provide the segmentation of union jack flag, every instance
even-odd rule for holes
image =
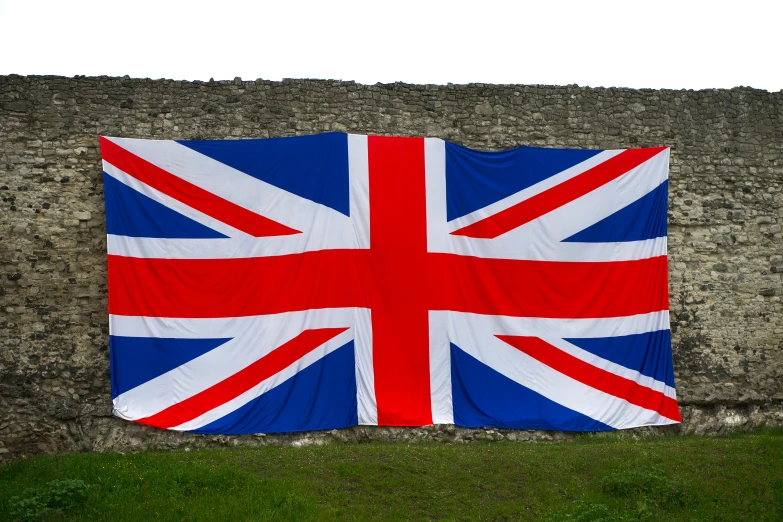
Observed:
[[[357,425],[410,426],[450,423],[462,426],[581,431],[595,431],[681,422],[674,386],[668,307],[666,224],[669,149],[579,150],[522,147],[500,152],[476,151],[438,139],[331,134],[256,140],[168,141],[101,137],[107,215],[111,368],[114,413],[121,418],[166,429],[227,434],[333,429]]]

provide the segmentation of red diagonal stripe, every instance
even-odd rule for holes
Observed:
[[[564,182],[534,196],[482,220],[452,232],[450,234],[478,238],[495,238],[520,226],[546,214],[586,194],[617,178],[653,157],[667,147],[656,148],[629,149],[594,167]]]
[[[663,416],[678,422],[682,421],[676,401],[660,392],[641,385],[631,380],[599,368],[592,365],[557,348],[537,337],[521,336],[495,335],[501,340],[516,348],[553,369],[569,377],[586,385],[627,401],[637,406],[657,412]]]
[[[289,366],[316,348],[349,328],[323,328],[306,330],[297,336],[233,375],[211,387],[185,400],[171,406],[154,415],[138,420],[141,423],[161,428],[175,427],[193,419],[233,399]]]
[[[277,236],[297,234],[301,232],[260,215],[201,188],[168,172],[121,147],[108,139],[101,137],[100,142],[102,158],[117,168],[161,192],[201,212],[255,237]]]

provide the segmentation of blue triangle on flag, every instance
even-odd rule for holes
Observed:
[[[314,135],[266,139],[221,140],[186,140],[179,143],[226,165],[289,192],[331,208],[349,216],[349,182],[347,133],[327,133]]]
[[[198,357],[227,342],[231,338],[215,339],[189,339],[167,338],[112,336],[109,339],[112,396],[115,397]]]
[[[225,238],[226,236],[173,210],[124,184],[108,174],[104,173],[104,185],[106,212],[107,233],[122,236],[160,238]]]
[[[196,433],[213,434],[235,434],[272,433],[343,428],[358,425],[358,413],[354,350],[354,342],[350,341],[280,384],[234,411],[202,427],[192,431]]]
[[[559,404],[506,377],[478,360],[455,345],[451,343],[452,381],[452,398],[455,424],[465,427],[485,427],[571,431],[608,431],[614,428]]]
[[[600,242],[625,242],[652,239],[667,236],[667,214],[668,180],[647,194],[629,205],[587,228],[567,238],[562,241],[587,243]]]
[[[556,149],[525,147],[502,151],[479,151],[446,142],[446,168],[447,220],[450,221],[492,204],[586,160],[601,152],[600,150]]]
[[[674,387],[674,375],[672,363],[670,329],[623,336],[600,338],[570,338],[565,340],[597,356],[630,369]]]

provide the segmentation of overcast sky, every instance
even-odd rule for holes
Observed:
[[[311,78],[353,80],[365,84],[400,81],[412,83],[502,83],[702,89],[747,86],[774,91],[783,90],[783,0],[691,1],[687,0],[601,1],[470,1],[386,0],[298,2],[289,0],[242,2],[232,0],[148,1],[68,1],[0,0],[0,74],[106,75],[194,80]]]

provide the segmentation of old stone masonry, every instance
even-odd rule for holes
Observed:
[[[670,290],[676,385],[685,422],[663,432],[716,433],[765,425],[783,425],[783,93],[740,88],[729,90],[672,91],[508,85],[362,85],[351,82],[309,80],[197,82],[100,77],[83,78],[0,76],[0,421],[0,458],[6,459],[43,452],[96,451],[225,444],[320,443],[332,440],[417,439],[459,440],[482,439],[563,439],[569,435],[538,432],[457,429],[447,426],[417,429],[365,428],[279,436],[205,437],[145,428],[110,416],[105,218],[98,135],[166,139],[204,139],[288,136],[330,131],[437,137],[478,149],[504,149],[521,145],[610,149],[671,145],[669,220]]]

